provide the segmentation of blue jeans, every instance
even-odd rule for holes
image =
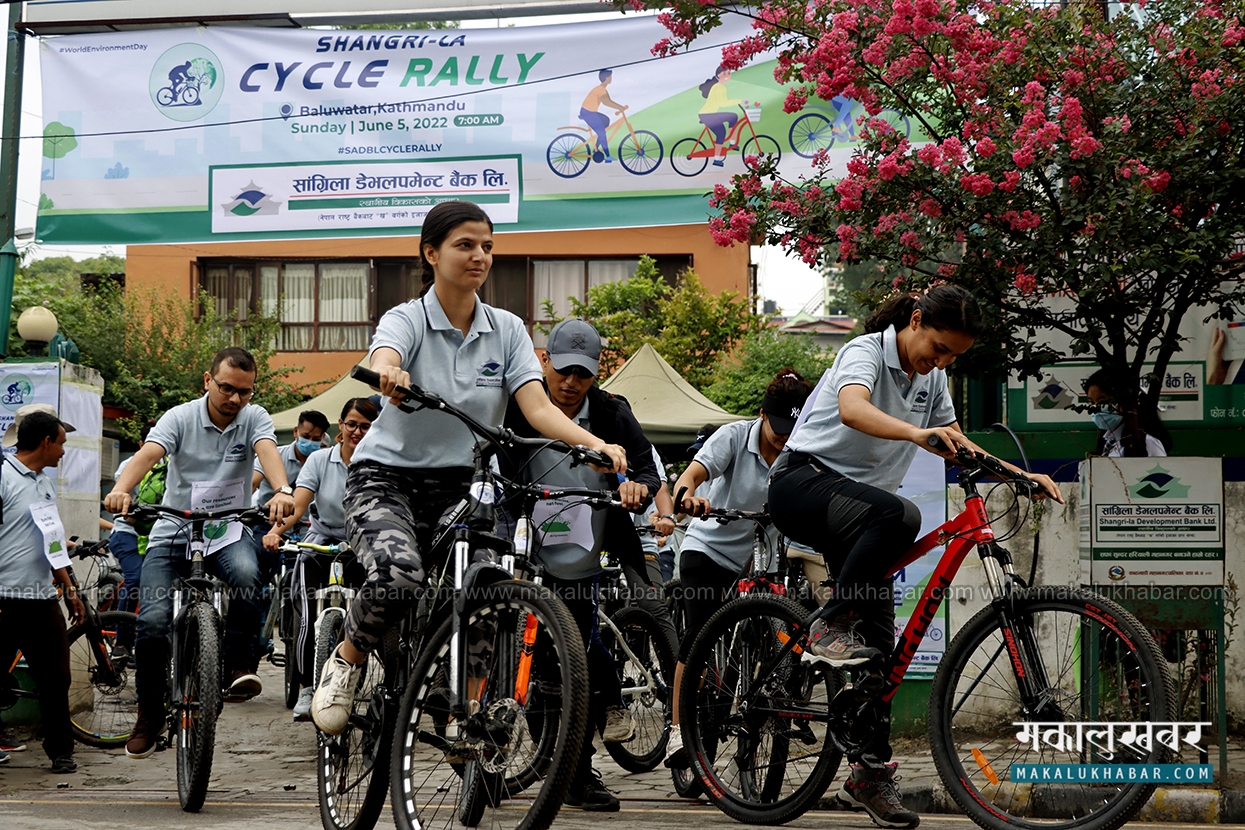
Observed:
[[[178,578],[188,573],[189,563],[186,557],[186,543],[163,542],[149,547],[143,561],[137,636],[135,650],[136,672],[135,685],[139,702],[161,709],[168,695],[167,680],[172,613],[173,590]],[[262,614],[260,576],[253,543],[247,530],[241,540],[218,550],[205,559],[205,570],[224,581],[230,587],[224,649],[226,673],[239,669],[253,671],[257,668],[256,635]]]
[[[116,559],[123,572],[124,583],[118,595],[118,610],[133,612],[138,605],[140,597],[141,573],[143,559],[138,550],[138,539],[135,534],[113,532],[108,539],[109,549]],[[118,632],[118,644],[132,649],[135,634],[133,626],[126,626]]]

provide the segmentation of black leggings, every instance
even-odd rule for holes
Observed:
[[[679,661],[685,664],[695,639],[712,615],[726,603],[739,578],[739,571],[724,568],[702,551],[683,549],[680,553],[680,573],[682,597],[685,617],[685,628],[679,651]]]
[[[918,507],[908,500],[875,487],[852,480],[801,452],[784,452],[771,471],[769,495],[770,512],[777,528],[787,537],[808,546],[822,554],[830,571],[838,575],[833,596],[826,606],[828,619],[847,613],[860,620],[858,630],[867,644],[889,655],[894,647],[894,616],[893,579],[888,575],[914,542],[922,524]],[[889,742],[890,704],[879,704],[882,727],[862,756],[869,764],[884,763],[892,757]]]

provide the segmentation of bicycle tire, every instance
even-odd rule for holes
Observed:
[[[179,703],[182,707],[176,727],[177,755],[176,759],[179,801],[185,812],[199,812],[205,800],[213,762],[216,722],[223,705],[219,624],[214,609],[204,603],[196,603],[188,609],[181,623],[182,629],[178,642],[181,649],[178,670],[182,695]]]
[[[175,99],[173,91],[171,87],[163,87],[157,91],[157,101],[159,105],[168,107],[173,104]]]
[[[750,137],[743,145],[742,152],[745,166],[749,169],[756,169],[747,162],[748,156],[760,156],[763,163],[766,157],[772,157],[776,163],[781,160],[781,147],[775,139],[768,135],[759,133]]]
[[[75,739],[84,745],[101,748],[114,748],[125,746],[137,714],[137,698],[133,683],[133,665],[117,668],[112,661],[118,631],[126,626],[133,628],[137,622],[137,614],[120,611],[106,611],[97,615],[101,634],[98,644],[93,642],[87,622],[72,627],[68,633],[71,676],[75,678],[87,677],[89,682],[71,684],[69,693],[70,725]],[[105,656],[113,670],[110,684],[103,682],[107,669],[100,663]]]
[[[526,705],[506,683],[518,661],[518,654],[497,648],[475,652],[485,657],[488,672],[481,692],[479,715],[451,731],[452,720],[444,704],[453,620],[446,620],[423,644],[421,654],[402,697],[393,747],[391,801],[397,830],[442,830],[459,824],[463,795],[462,764],[447,761],[446,750],[471,753],[465,764],[492,764],[504,782],[511,779],[509,750],[521,740],[532,698],[525,695]],[[556,742],[544,777],[531,785],[540,789],[518,802],[513,792],[486,793],[485,806],[496,803],[502,807],[481,814],[490,827],[505,826],[518,830],[546,830],[555,818],[565,796],[578,760],[588,718],[588,679],[584,645],[568,609],[548,589],[521,581],[503,581],[465,599],[468,630],[517,631],[518,621],[534,613],[540,629],[527,690],[537,683],[558,686],[556,723]],[[458,728],[468,729],[475,725],[477,738],[467,737],[450,744]],[[515,763],[530,767],[527,759],[515,758]]]
[[[548,147],[546,155],[548,166],[554,174],[562,178],[573,178],[582,174],[588,168],[592,153],[587,140],[575,134],[563,133],[554,138]]]
[[[1008,605],[1018,657],[1011,657],[995,610],[990,606],[973,617],[951,642],[934,678],[929,708],[931,747],[936,767],[949,793],[975,823],[990,830],[1009,828],[1112,830],[1131,820],[1153,792],[1156,784],[1045,786],[1010,781],[1010,763],[1085,763],[1088,753],[1057,753],[1047,745],[1034,754],[1030,745],[1016,742],[1014,721],[1170,721],[1177,707],[1167,665],[1146,630],[1132,615],[1113,602],[1086,590],[1048,585],[1018,591]],[[1015,694],[1013,659],[1020,659],[1030,678],[1054,675],[1058,681],[1045,708],[1033,717],[1012,710],[1003,697],[978,696],[977,690]],[[1117,746],[1112,763],[1165,763],[1169,750],[1158,744],[1147,757],[1119,759],[1124,748]],[[1091,711],[1068,711],[1071,696],[1087,689],[1101,704]],[[1069,665],[1064,667],[1049,658],[1058,658],[1062,640]],[[991,652],[995,655],[983,665],[973,659]],[[990,681],[996,666],[999,680]],[[987,780],[989,769],[998,783]]]
[[[770,672],[764,673],[786,638],[803,637],[799,627],[807,615],[801,607],[784,597],[759,593],[731,601],[713,615],[697,637],[689,653],[683,677],[705,677],[703,684],[685,682],[679,695],[684,744],[709,798],[717,808],[740,822],[767,825],[782,824],[796,818],[815,806],[834,778],[842,757],[832,742],[826,728],[830,702],[841,688],[839,672],[819,672],[790,650]],[[738,693],[745,684],[759,683],[757,701],[765,709],[790,712],[785,719],[774,714],[750,715],[752,705]]]
[[[682,578],[675,577],[665,583],[663,587],[667,606],[670,611],[677,635],[681,644],[686,632],[685,609],[682,599]],[[681,798],[694,799],[704,794],[703,786],[693,770],[689,767],[684,769],[672,768],[671,773],[672,784],[676,792]]]
[[[339,736],[328,736],[317,730],[317,791],[322,825],[329,830],[372,830],[382,812],[389,785],[390,744],[393,733],[391,693],[386,684],[394,659],[383,646],[380,653],[372,652],[359,676],[351,717],[347,727]],[[322,626],[318,636],[326,631],[342,632],[340,626]]]
[[[693,138],[686,138],[674,144],[670,156],[670,163],[675,172],[686,177],[696,176],[705,170],[709,161],[708,154],[710,147],[704,144],[701,140]],[[707,155],[693,155],[703,152]]]
[[[295,607],[291,612],[293,618],[291,626],[291,636],[287,639],[282,639],[284,651],[283,672],[283,689],[284,697],[283,702],[286,709],[293,709],[297,702],[300,690],[300,686],[297,668],[297,632],[301,617],[299,610]]]
[[[664,147],[659,137],[653,132],[646,130],[636,130],[633,136],[630,132],[620,140],[617,152],[618,160],[627,171],[635,175],[647,175],[659,167],[664,155]]]
[[[344,631],[344,618],[342,614],[330,613],[322,616],[316,627],[315,658],[312,680],[312,687],[318,687],[321,673],[324,665],[342,640]]]
[[[668,737],[675,658],[658,622],[651,613],[637,606],[619,608],[611,617],[631,650],[642,663],[642,667],[632,663],[607,626],[601,629],[602,639],[613,657],[622,680],[624,702],[631,713],[636,732],[631,741],[604,743],[609,755],[625,770],[635,773],[647,772],[657,768],[664,759]],[[659,687],[652,693],[625,694],[628,688],[638,687],[645,682],[642,668],[653,675]]]
[[[793,122],[789,131],[789,142],[793,151],[802,158],[812,158],[819,150],[832,148],[835,142],[830,119],[823,115],[814,112],[802,115]]]
[[[200,101],[200,91],[198,86],[185,85],[181,90],[180,97],[185,105],[192,106],[197,105]]]

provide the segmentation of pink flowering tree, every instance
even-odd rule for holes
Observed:
[[[658,6],[670,34],[654,51],[675,51],[711,30],[728,14],[745,14],[754,19],[754,35],[724,50],[722,63],[737,69],[765,50],[779,49],[777,79],[789,87],[786,111],[799,111],[809,99],[856,98],[873,114],[890,107],[910,115],[912,138],[890,131],[882,120],[861,119],[862,138],[843,171],[824,151],[815,157],[812,177],[788,181],[766,158],[713,194],[712,231],[722,245],[766,239],[817,265],[832,257],[883,261],[895,288],[917,290],[939,281],[953,281],[975,292],[992,318],[991,333],[974,352],[975,369],[1035,371],[1039,365],[1069,358],[1092,359],[1140,380],[1143,363],[1154,362],[1159,378],[1179,346],[1178,324],[1200,305],[1224,316],[1245,300],[1239,245],[1245,233],[1245,0],[1157,0],[1129,5],[1106,21],[1100,3],[1041,4],[1011,0],[746,0],[732,10],[705,0],[636,0],[631,7]],[[1072,355],[1054,353],[1044,329],[1071,337]]]

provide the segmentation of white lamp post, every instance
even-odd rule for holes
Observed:
[[[27,343],[32,356],[46,356],[48,344],[56,334],[58,330],[58,322],[53,312],[42,306],[32,306],[22,312],[17,321],[18,333]]]

